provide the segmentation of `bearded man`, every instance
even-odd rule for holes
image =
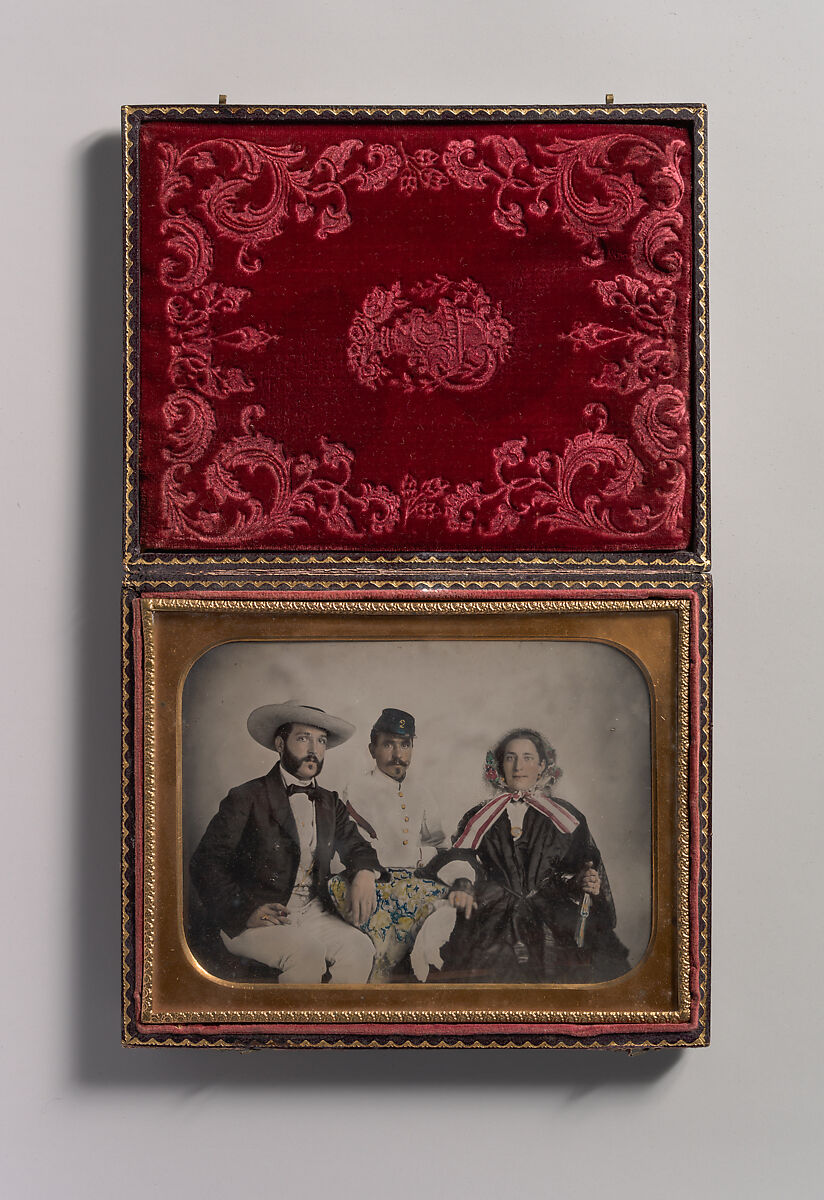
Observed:
[[[292,701],[255,708],[247,720],[250,736],[280,757],[268,774],[231,790],[208,826],[191,860],[191,878],[208,916],[226,949],[233,955],[278,969],[280,984],[351,983],[367,982],[375,954],[370,939],[355,926],[367,921],[376,907],[375,881],[381,870],[375,851],[361,835],[337,793],[325,789],[317,783],[327,750],[343,744],[355,731],[353,725],[318,708]],[[349,923],[336,913],[328,894],[331,858],[336,853],[344,864],[349,882]]]

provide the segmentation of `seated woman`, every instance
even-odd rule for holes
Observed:
[[[555,752],[539,733],[531,729],[517,729],[507,734],[487,756],[485,776],[498,794],[468,811],[460,822],[452,850],[440,853],[428,866],[435,876],[451,885],[448,904],[432,915],[419,934],[412,962],[418,978],[504,982],[593,982],[617,977],[629,969],[628,952],[615,934],[616,913],[601,857],[582,814],[571,805],[552,796],[549,790],[561,773],[555,765]]]

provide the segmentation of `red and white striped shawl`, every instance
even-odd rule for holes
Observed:
[[[570,834],[578,827],[579,821],[568,810],[546,795],[536,796],[528,792],[517,791],[502,793],[485,803],[467,822],[465,827],[453,844],[455,849],[467,848],[475,850],[489,829],[499,817],[510,800],[520,800],[543,814],[563,833]]]

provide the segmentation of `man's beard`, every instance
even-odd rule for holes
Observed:
[[[281,765],[286,772],[300,779],[298,772],[303,764],[309,762],[317,764],[317,770],[312,778],[318,777],[323,767],[323,759],[319,759],[316,755],[296,756],[291,753],[285,745],[281,753]]]
[[[408,769],[408,765],[401,762],[391,762],[384,771],[389,777],[394,779],[399,782],[404,782]],[[396,772],[400,770],[401,774],[397,776]]]

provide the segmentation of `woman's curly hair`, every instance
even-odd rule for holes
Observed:
[[[484,775],[488,782],[502,789],[506,787],[503,769],[503,760],[507,747],[513,740],[524,739],[532,742],[541,761],[546,765],[541,777],[544,786],[552,786],[562,774],[556,763],[556,752],[547,739],[537,731],[529,728],[516,728],[507,733],[487,754]]]

